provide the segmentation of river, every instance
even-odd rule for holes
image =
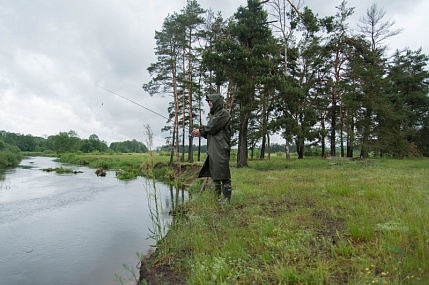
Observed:
[[[118,180],[113,171],[108,171],[106,177],[96,177],[93,169],[62,164],[46,157],[30,157],[23,160],[19,167],[0,172],[0,285],[103,285],[120,284],[115,274],[126,280],[132,280],[129,270],[124,269],[123,264],[133,268],[138,276],[138,261],[137,253],[146,254],[155,242],[149,237],[154,219],[149,210],[149,204],[153,204],[153,188],[156,188],[162,209],[161,215],[167,225],[170,218],[168,214],[177,197],[173,200],[171,187],[162,183],[155,183],[156,187],[151,187],[152,183],[143,177],[129,181]],[[62,167],[84,172],[75,174],[58,174],[41,170],[47,168]],[[180,200],[185,199],[186,193],[180,192]]]

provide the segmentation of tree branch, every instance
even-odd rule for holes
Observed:
[[[287,0],[287,1],[296,12],[298,15],[302,15],[301,14],[295,5],[289,0]]]

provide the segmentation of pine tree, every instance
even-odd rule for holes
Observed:
[[[414,51],[407,49],[401,52],[395,51],[393,62],[389,67],[389,71],[387,79],[390,87],[388,96],[393,107],[394,118],[389,121],[388,130],[391,134],[389,153],[396,156],[415,155],[419,155],[413,148],[421,149],[423,153],[428,149],[429,144],[422,130],[427,130],[429,125],[429,72],[425,69],[429,57],[421,53],[421,49]]]
[[[183,34],[180,29],[180,25],[177,25],[179,16],[176,13],[165,18],[163,24],[161,31],[155,31],[156,46],[155,53],[157,56],[157,62],[151,64],[147,69],[152,77],[151,81],[149,83],[143,84],[143,89],[152,95],[157,94],[166,95],[172,95],[173,99],[172,108],[174,112],[169,112],[170,116],[170,123],[173,119],[172,141],[171,146],[170,164],[173,163],[174,154],[178,154],[178,138],[179,106],[178,81],[178,51],[181,46],[181,41]],[[165,127],[164,130],[171,130],[171,127]]]
[[[234,20],[230,22],[227,28],[227,38],[217,41],[211,55],[207,55],[207,58],[215,59],[216,64],[208,66],[217,74],[217,78],[221,78],[226,77],[230,85],[235,86],[234,102],[237,106],[239,130],[238,141],[238,148],[237,167],[247,166],[248,152],[248,128],[252,113],[258,106],[256,98],[257,94],[257,86],[262,82],[262,78],[269,74],[271,67],[269,63],[270,56],[275,53],[275,42],[268,26],[267,13],[263,10],[260,2],[256,0],[249,0],[246,7],[239,7],[237,11],[234,15]]]

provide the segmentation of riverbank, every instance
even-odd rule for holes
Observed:
[[[279,160],[250,162],[249,168],[232,169],[233,183],[233,197],[230,205],[218,206],[210,190],[194,194],[186,205],[163,241],[158,244],[157,251],[143,259],[140,273],[140,284],[427,284],[429,279],[428,250],[429,235],[427,197],[429,186],[428,159],[393,160],[389,159],[365,160],[332,160],[308,159],[287,161]]]

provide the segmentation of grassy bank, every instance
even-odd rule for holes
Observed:
[[[148,262],[144,270],[165,275],[160,284],[173,284],[178,281],[169,282],[163,269],[168,269],[172,276],[182,276],[182,284],[428,284],[429,278],[429,159],[351,161],[311,159],[286,161],[276,157],[269,161],[252,161],[249,168],[233,169],[233,197],[230,205],[218,206],[210,190],[194,195],[184,208],[182,217],[178,217],[167,238],[159,245],[158,250]]]
[[[308,158],[301,160],[294,159],[287,161],[281,157],[272,157],[270,161],[250,161],[248,168],[232,168],[233,192],[231,205],[218,206],[209,185],[206,190],[200,193],[201,179],[188,189],[193,192],[192,199],[183,206],[180,215],[175,216],[167,237],[158,244],[157,251],[143,261],[141,284],[429,284],[429,159],[327,160]],[[140,155],[123,155],[69,156],[69,161],[78,164],[82,161],[95,168],[102,166],[108,169],[138,169],[139,173],[159,163],[165,166],[168,157]],[[157,178],[167,180],[178,173],[165,167],[153,168],[153,172]],[[183,184],[193,175],[192,167],[179,167]]]

